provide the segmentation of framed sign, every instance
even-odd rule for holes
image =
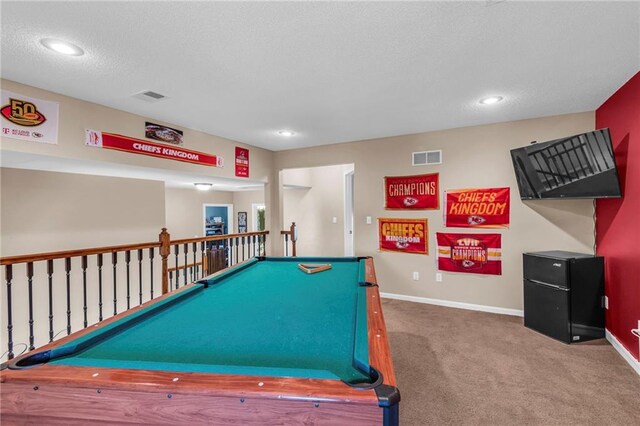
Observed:
[[[428,174],[408,176],[388,176],[384,178],[385,186],[385,209],[422,210],[439,208],[439,176],[437,172],[433,174]]]
[[[243,233],[247,232],[247,212],[238,212],[238,231],[239,233]]]

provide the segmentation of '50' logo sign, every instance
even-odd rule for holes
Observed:
[[[3,106],[0,112],[5,118],[13,123],[18,125],[31,127],[40,125],[46,121],[46,117],[42,113],[38,111],[36,105],[30,102],[17,99],[10,98],[8,105]]]

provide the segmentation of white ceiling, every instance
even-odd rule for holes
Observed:
[[[575,112],[593,110],[640,69],[640,2],[625,2],[271,2],[2,2],[2,77],[63,94],[273,150],[279,150]],[[43,48],[38,41],[46,37],[62,38],[81,46],[87,54],[80,57],[63,57]],[[143,90],[153,90],[169,97],[164,101],[150,104],[130,96]],[[490,107],[477,105],[478,98],[494,94],[505,96],[504,102]],[[297,134],[289,139],[277,135],[278,129],[293,129]]]

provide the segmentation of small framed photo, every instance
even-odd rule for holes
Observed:
[[[238,231],[239,233],[243,233],[247,232],[247,212],[238,212]]]

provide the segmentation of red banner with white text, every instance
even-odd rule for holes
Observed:
[[[224,165],[222,157],[197,151],[187,150],[187,149],[164,145],[120,135],[97,131],[87,129],[85,132],[85,145],[93,147],[116,150],[150,156],[185,162],[207,166],[220,167]]]
[[[445,191],[445,226],[450,227],[489,228],[505,228],[509,226],[510,195],[509,187],[503,188],[468,189],[452,190]]]
[[[239,147],[235,147],[235,175],[238,177],[249,177],[249,149]]]
[[[379,238],[379,247],[381,251],[390,251],[420,254],[428,254],[428,226],[427,219],[407,219],[385,218],[378,218]]]
[[[438,270],[454,272],[483,274],[494,275],[502,275],[501,266],[501,234],[495,234],[439,233],[436,233],[437,247],[437,258]]]
[[[428,174],[408,176],[389,176],[385,177],[385,209],[439,209],[439,175],[435,173],[433,174]]]

